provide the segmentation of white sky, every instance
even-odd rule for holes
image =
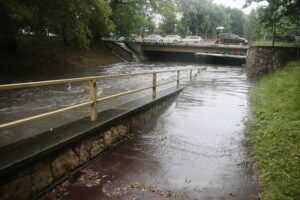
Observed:
[[[213,0],[214,3],[223,5],[229,7],[234,8],[238,8],[243,10],[245,13],[249,14],[252,9],[252,8],[256,8],[258,7],[258,4],[256,3],[252,3],[252,5],[245,9],[242,9],[243,7],[244,3],[245,5],[245,0]],[[263,2],[259,4],[260,5],[267,5],[267,2]]]

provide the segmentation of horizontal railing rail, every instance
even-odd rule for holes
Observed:
[[[92,76],[86,77],[65,79],[53,80],[41,81],[21,83],[10,84],[6,84],[0,85],[0,90],[8,90],[21,89],[33,87],[47,86],[52,85],[61,84],[65,84],[88,81],[89,85],[90,101],[63,108],[48,112],[17,120],[2,124],[0,124],[0,130],[8,129],[33,122],[39,120],[47,118],[55,115],[90,106],[91,108],[91,121],[96,121],[98,117],[97,107],[97,103],[114,98],[135,93],[146,90],[152,89],[152,95],[154,99],[156,96],[156,88],[159,86],[165,85],[173,82],[177,82],[177,89],[179,86],[180,80],[188,78],[192,79],[193,74],[193,70],[197,69],[199,74],[200,68],[184,68],[186,69],[168,70],[164,70],[147,72],[137,73],[124,74],[120,74],[101,76]],[[96,81],[100,80],[116,78],[121,78],[146,75],[152,74],[152,85],[145,87],[116,94],[104,97],[98,98],[97,95],[97,86]],[[177,72],[177,77],[176,79],[157,84],[157,73],[166,73],[168,72]],[[191,74],[187,77],[180,77],[180,71],[186,71],[189,70]]]

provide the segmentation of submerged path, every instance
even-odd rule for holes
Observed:
[[[123,141],[90,165],[45,195],[42,199],[160,199],[222,199],[236,199],[249,200],[256,199],[258,188],[247,155],[247,148],[243,145],[244,129],[243,121],[248,115],[248,93],[250,85],[247,81],[243,68],[221,67],[207,67],[191,84],[187,82],[183,91],[173,103],[158,117],[148,122],[133,138]]]

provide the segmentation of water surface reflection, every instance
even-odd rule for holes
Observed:
[[[65,193],[61,194],[55,190],[43,198],[56,194],[63,199],[121,199],[232,199],[250,200],[256,199],[258,188],[253,176],[251,166],[248,162],[246,148],[241,144],[244,136],[244,128],[243,121],[248,115],[248,93],[250,85],[242,68],[220,67],[208,66],[192,83],[188,82],[184,83],[185,88],[171,105],[158,117],[148,122],[133,139],[124,141],[83,171],[79,177],[65,181],[66,186],[61,185],[57,188],[64,188]],[[99,184],[88,187],[83,177],[91,172],[98,173]]]

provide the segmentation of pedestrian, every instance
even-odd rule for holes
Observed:
[[[216,35],[216,40],[215,44],[219,44],[220,42],[220,31],[218,29]]]

